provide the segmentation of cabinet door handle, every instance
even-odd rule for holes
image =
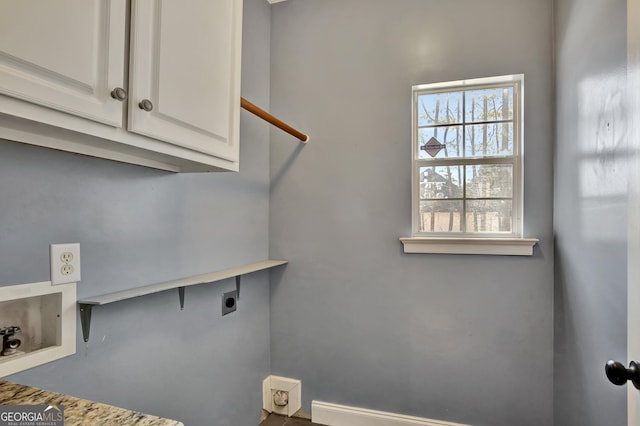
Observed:
[[[153,105],[151,101],[147,99],[143,99],[138,105],[139,105],[139,108],[145,111],[149,112],[153,110]]]
[[[111,92],[111,97],[117,100],[121,101],[125,101],[127,98],[127,91],[120,87],[115,87]]]

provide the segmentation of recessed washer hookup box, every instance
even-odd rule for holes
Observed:
[[[76,353],[76,283],[52,286],[50,281],[9,286],[0,286],[0,378]]]

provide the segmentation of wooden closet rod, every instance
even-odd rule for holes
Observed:
[[[303,143],[307,143],[309,139],[309,136],[297,130],[285,123],[280,120],[269,113],[263,110],[242,97],[241,98],[241,107],[275,126],[295,137],[302,141]]]

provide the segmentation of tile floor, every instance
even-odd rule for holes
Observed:
[[[265,420],[261,422],[259,426],[323,426],[316,423],[313,423],[309,420],[298,418],[281,416],[276,414],[270,414]]]

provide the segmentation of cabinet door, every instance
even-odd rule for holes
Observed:
[[[132,6],[130,69],[130,98],[128,130],[231,161],[238,161],[242,0],[138,0]],[[140,103],[144,100],[150,101],[147,106],[150,111],[142,109]]]
[[[0,93],[113,126],[122,127],[123,105],[109,95],[114,87],[123,87],[125,51],[126,0],[57,0],[53,1],[31,0],[0,0]]]

